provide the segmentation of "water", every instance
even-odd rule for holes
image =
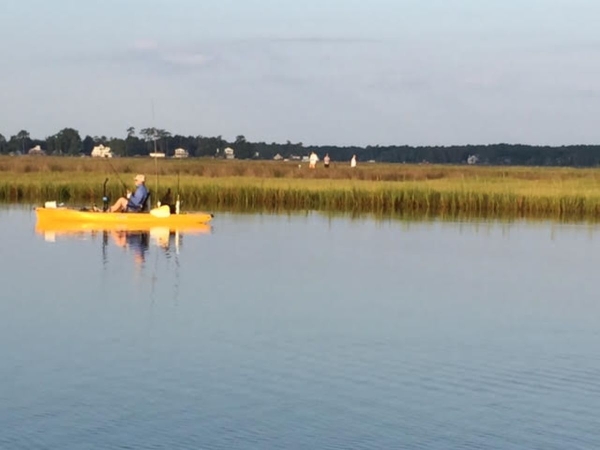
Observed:
[[[316,214],[281,216],[218,214],[211,229],[197,235],[167,236],[168,248],[156,245],[165,236],[91,236],[43,235],[35,231],[35,215],[28,209],[0,208],[0,271],[3,289],[0,299],[0,448],[5,449],[201,449],[481,449],[595,449],[600,447],[600,344],[597,272],[600,263],[598,226],[543,223],[410,223],[330,218]]]

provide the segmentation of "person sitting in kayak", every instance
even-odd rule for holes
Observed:
[[[130,191],[127,191],[127,196],[119,198],[108,210],[108,212],[139,212],[143,209],[145,201],[148,195],[148,191],[145,185],[145,177],[143,174],[139,174],[134,177],[136,188],[132,195]]]

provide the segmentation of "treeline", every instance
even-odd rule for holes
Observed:
[[[51,136],[41,139],[32,138],[25,129],[7,139],[0,133],[0,154],[24,154],[37,145],[47,154],[58,155],[89,155],[94,147],[101,144],[110,147],[114,156],[143,156],[155,151],[162,152],[171,157],[177,147],[188,151],[191,157],[223,157],[225,147],[233,148],[236,159],[273,159],[277,154],[283,158],[305,157],[313,151],[322,159],[327,154],[335,161],[348,161],[355,154],[359,162],[371,161],[397,163],[471,164],[508,165],[563,166],[588,167],[600,165],[600,145],[539,146],[504,144],[449,146],[365,146],[305,146],[301,143],[250,142],[241,134],[233,141],[228,141],[220,136],[215,137],[174,135],[166,130],[151,127],[142,129],[137,134],[135,128],[131,127],[125,130],[125,138],[86,135],[83,139],[76,129],[66,128]]]

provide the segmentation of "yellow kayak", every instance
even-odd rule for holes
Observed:
[[[206,224],[212,220],[213,215],[209,213],[191,213],[169,214],[167,205],[151,211],[147,213],[119,213],[84,211],[62,207],[54,208],[39,207],[35,208],[38,224],[67,223],[71,223],[92,224],[106,226],[113,228],[126,227],[130,229],[133,227],[139,227],[146,228],[156,226],[175,228],[184,228],[202,224]]]

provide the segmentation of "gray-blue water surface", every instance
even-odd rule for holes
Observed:
[[[35,231],[35,214],[29,208],[0,208],[0,449],[372,449],[600,449],[600,309],[598,281],[600,226],[521,222],[503,223],[403,222],[330,218],[315,213],[286,216],[217,214],[211,228],[199,234],[164,235],[160,230],[147,234],[89,233],[66,235]]]

